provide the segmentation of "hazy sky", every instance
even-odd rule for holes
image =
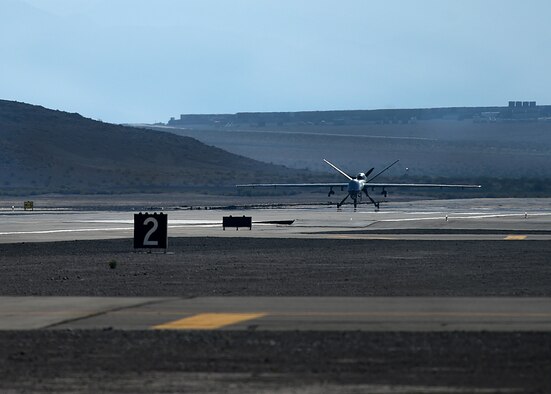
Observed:
[[[551,104],[551,22],[551,3],[547,0],[333,0],[18,0],[0,0],[0,98],[38,104],[116,123],[165,121],[182,113],[230,113],[246,111],[280,111],[495,105],[505,105],[508,100],[536,100],[543,104]]]

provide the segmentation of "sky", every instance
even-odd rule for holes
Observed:
[[[509,100],[530,101],[551,105],[551,22],[551,1],[541,0],[257,0],[0,0],[0,99],[20,101],[71,112],[113,123],[142,123],[164,122],[181,114],[437,107],[506,105]]]

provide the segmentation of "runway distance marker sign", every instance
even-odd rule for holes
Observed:
[[[151,213],[144,213],[134,214],[134,248],[139,249],[143,248],[150,249],[167,249],[168,243],[168,215],[161,213]]]

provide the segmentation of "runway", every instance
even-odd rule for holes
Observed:
[[[156,297],[0,297],[0,330],[56,329],[178,330],[183,330],[324,331],[403,331],[422,332],[445,331],[551,331],[551,298],[475,297],[200,297],[194,298]]]
[[[169,237],[232,237],[303,238],[433,240],[551,240],[551,199],[522,200],[518,199],[475,199],[470,200],[421,201],[404,203],[391,203],[384,205],[382,210],[375,212],[368,206],[363,205],[356,212],[349,205],[339,210],[330,206],[310,206],[269,209],[221,209],[183,210],[171,209],[164,211],[168,216]],[[5,207],[0,213],[2,224],[0,228],[0,243],[58,241],[96,239],[132,238],[133,234],[133,216],[136,211],[78,211],[67,209],[24,211],[13,211]],[[222,216],[251,216],[253,220],[253,229],[230,230],[222,231]],[[267,224],[266,221],[294,220],[292,225]]]
[[[0,391],[59,392],[59,377],[73,391],[92,386],[94,392],[106,391],[98,383],[120,384],[120,392],[218,392],[238,383],[235,393],[264,378],[264,386],[254,386],[248,392],[280,392],[300,386],[307,392],[345,392],[372,392],[375,383],[379,392],[516,392],[528,387],[536,392],[549,392],[548,369],[551,345],[551,293],[549,289],[551,241],[551,199],[478,199],[388,203],[378,213],[367,207],[294,206],[258,209],[164,209],[168,217],[169,253],[145,253],[132,249],[133,216],[138,210],[82,210],[71,207],[42,207],[26,212],[0,206],[0,362]],[[253,216],[253,229],[222,229],[222,216]],[[291,219],[291,226],[265,223]]]

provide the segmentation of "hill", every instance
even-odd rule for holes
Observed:
[[[192,186],[232,185],[237,182],[266,180],[291,181],[303,178],[304,172],[264,163],[227,152],[204,144],[192,138],[159,131],[146,130],[100,122],[85,118],[78,114],[47,109],[39,106],[10,101],[0,100],[0,190],[2,194],[44,193],[49,192],[76,193],[112,193],[173,191]]]
[[[333,171],[319,159],[324,156],[351,173],[370,167],[383,168],[395,159],[400,159],[400,165],[389,171],[388,176],[403,176],[407,167],[409,176],[436,177],[446,177],[450,179],[472,179],[478,177],[494,177],[518,179],[525,178],[551,178],[551,122],[476,123],[471,121],[436,120],[408,124],[389,124],[325,126],[301,125],[264,128],[243,127],[205,128],[200,127],[172,128],[173,133],[192,137],[233,153],[294,168],[307,168],[313,171]]]

